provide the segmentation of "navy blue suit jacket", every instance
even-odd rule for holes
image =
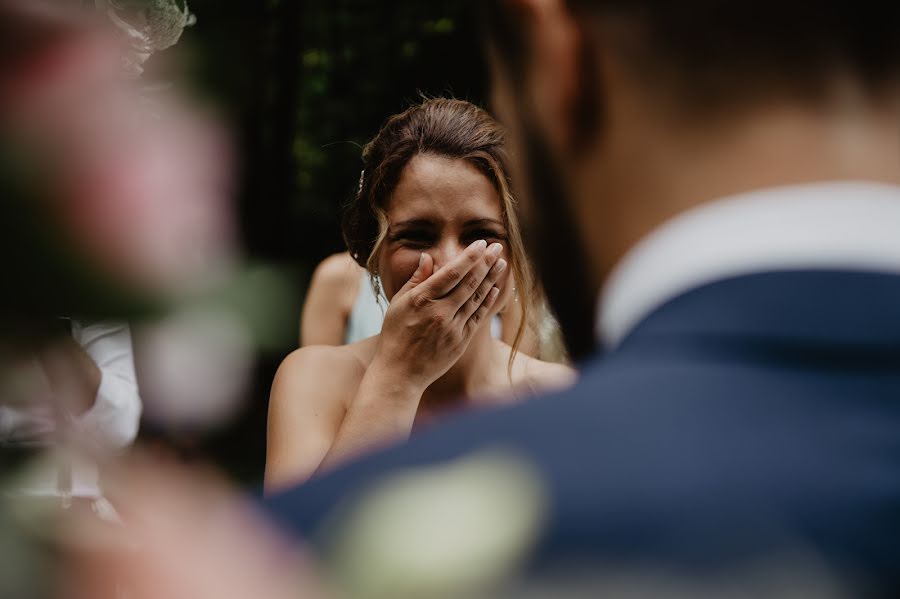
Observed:
[[[537,467],[550,493],[550,512],[531,563],[532,570],[589,557],[624,565],[652,563],[708,573],[740,560],[766,556],[793,542],[816,553],[828,567],[870,590],[896,589],[900,578],[900,276],[864,272],[802,271],[763,273],[716,282],[679,296],[652,313],[613,351],[586,364],[577,385],[569,390],[498,410],[469,413],[413,437],[408,444],[369,457],[268,500],[265,505],[288,530],[306,538],[339,500],[388,472],[410,466],[439,463],[481,448],[500,445],[517,450]]]

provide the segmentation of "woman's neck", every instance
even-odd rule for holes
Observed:
[[[472,338],[465,352],[450,369],[427,388],[422,397],[421,405],[437,406],[460,402],[486,389],[496,380],[498,369],[505,373],[505,363],[500,365],[501,360],[496,341],[492,338],[490,326],[483,326]]]

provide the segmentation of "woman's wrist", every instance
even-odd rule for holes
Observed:
[[[421,395],[430,383],[410,370],[402,361],[389,359],[377,354],[366,371],[366,375],[377,380],[379,388],[403,395]]]

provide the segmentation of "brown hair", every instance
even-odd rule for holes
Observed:
[[[379,253],[388,229],[387,205],[404,169],[413,157],[424,153],[468,161],[482,172],[493,184],[500,198],[502,218],[507,230],[511,269],[519,300],[522,304],[522,315],[513,344],[509,365],[510,371],[536,298],[540,295],[536,285],[531,264],[526,255],[509,182],[504,129],[487,111],[467,101],[444,98],[430,98],[389,118],[363,151],[364,168],[356,195],[346,206],[343,222],[343,234],[351,256],[373,276],[373,286],[379,291],[374,278]]]

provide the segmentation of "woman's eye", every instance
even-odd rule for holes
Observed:
[[[404,245],[417,246],[429,245],[432,241],[432,236],[425,232],[420,232],[411,231],[405,232],[399,234],[394,237],[394,241]]]
[[[474,242],[482,239],[491,242],[506,242],[506,236],[497,231],[487,230],[481,230],[479,231],[475,231],[468,235],[466,241]]]

